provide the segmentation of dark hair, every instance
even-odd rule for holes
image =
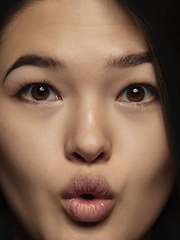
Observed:
[[[154,65],[160,97],[162,107],[164,116],[164,120],[166,128],[166,132],[172,159],[174,163],[174,170],[176,178],[176,183],[170,198],[163,211],[152,228],[152,240],[176,240],[180,239],[180,125],[179,127],[180,119],[180,95],[180,38],[180,4],[179,0],[119,0],[130,12],[133,16],[143,32],[149,47]]]
[[[180,128],[178,127],[180,120],[180,114],[177,110],[177,106],[180,106],[180,97],[179,93],[180,87],[180,43],[179,45],[180,37],[180,2],[177,0],[134,0],[136,1],[128,0],[120,0],[128,9],[134,17],[143,32],[150,49],[157,79],[164,116],[169,144],[173,161],[175,165],[175,169],[178,185],[180,186],[179,178],[180,170],[180,150],[179,146],[180,140]]]
[[[144,34],[150,50],[155,69],[160,96],[164,117],[168,140],[172,158],[174,162],[174,169],[176,176],[176,184],[169,200],[163,211],[152,228],[152,240],[180,240],[180,200],[179,196],[180,184],[180,109],[180,96],[179,92],[180,88],[180,4],[179,0],[119,0],[133,16]],[[4,28],[17,12],[27,6],[27,5],[40,0],[5,0],[0,2],[0,36],[2,36]],[[4,199],[1,204],[1,213],[3,203],[4,214],[1,216],[6,216],[8,207]],[[9,239],[7,236],[3,239]],[[8,220],[5,224],[9,224]]]

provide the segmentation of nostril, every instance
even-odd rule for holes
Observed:
[[[75,152],[73,152],[74,157],[81,160],[84,160],[84,158],[79,154]],[[97,159],[103,158],[104,153],[100,153],[96,158]]]
[[[77,151],[76,153],[75,151],[73,152],[69,155],[69,159],[73,159],[75,161],[79,161],[83,162],[90,163],[98,161],[101,162],[99,161],[104,161],[108,159],[108,157],[106,153],[104,152],[96,153],[98,154],[88,151],[90,152],[83,152],[82,150],[82,153]]]
[[[95,198],[94,197],[92,194],[85,194],[81,195],[82,198],[87,200],[91,200]]]
[[[103,152],[99,154],[96,159],[97,159],[103,158],[104,153]]]
[[[76,159],[84,160],[84,158],[79,154],[75,152],[73,154]]]

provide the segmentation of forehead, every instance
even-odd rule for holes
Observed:
[[[83,54],[97,56],[97,48],[98,50],[98,56],[102,54],[112,54],[112,55],[118,51],[118,54],[125,54],[133,52],[141,52],[147,50],[147,45],[142,33],[135,22],[131,15],[122,7],[118,1],[112,0],[91,0],[87,1],[81,0],[49,0],[45,1],[36,1],[15,15],[14,19],[9,24],[5,30],[2,40],[1,56],[4,55],[3,62],[13,61],[25,53],[44,53],[46,54],[50,52],[58,57],[58,52],[65,56],[70,57],[76,56],[72,54],[79,50],[78,54],[85,55]],[[11,60],[7,59],[7,50],[11,56]]]
[[[53,19],[51,15],[51,24],[55,20],[60,23],[78,25],[80,24],[85,25],[95,25],[101,23],[102,25],[109,24],[117,24],[118,19],[124,23],[130,24],[135,23],[131,15],[125,9],[120,3],[119,1],[113,0],[54,0],[33,0],[30,4],[26,4],[24,8],[21,9],[17,15],[21,16],[21,20],[27,20],[27,13],[31,24],[33,23],[33,20],[38,20],[43,17],[44,22],[45,20],[43,15],[45,11],[46,13],[47,23],[50,23],[48,18],[53,12]],[[15,17],[16,21],[18,19]],[[33,18],[30,17],[33,16]]]

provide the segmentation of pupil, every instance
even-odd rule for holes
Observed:
[[[139,90],[136,88],[134,89],[133,89],[132,93],[132,97],[135,98],[137,98],[139,94]]]
[[[143,100],[145,96],[145,92],[143,88],[141,87],[131,87],[127,92],[127,97],[130,101],[135,102],[139,102]]]
[[[43,96],[45,92],[45,88],[44,87],[40,87],[37,92],[38,95]]]
[[[31,91],[31,93],[34,99],[39,100],[46,100],[48,98],[49,94],[49,88],[46,86],[39,85],[35,85],[35,87],[34,85]]]

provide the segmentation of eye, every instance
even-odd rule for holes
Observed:
[[[118,96],[117,101],[118,99],[129,102],[133,102],[137,103],[149,101],[151,99],[156,96],[157,98],[158,94],[158,89],[155,87],[149,84],[133,84],[124,89]]]
[[[21,89],[19,95],[22,101],[24,99],[28,100],[37,101],[53,100],[57,99],[61,99],[61,98],[57,92],[53,88],[46,84],[42,83],[36,83],[34,84],[30,84],[25,86]]]

